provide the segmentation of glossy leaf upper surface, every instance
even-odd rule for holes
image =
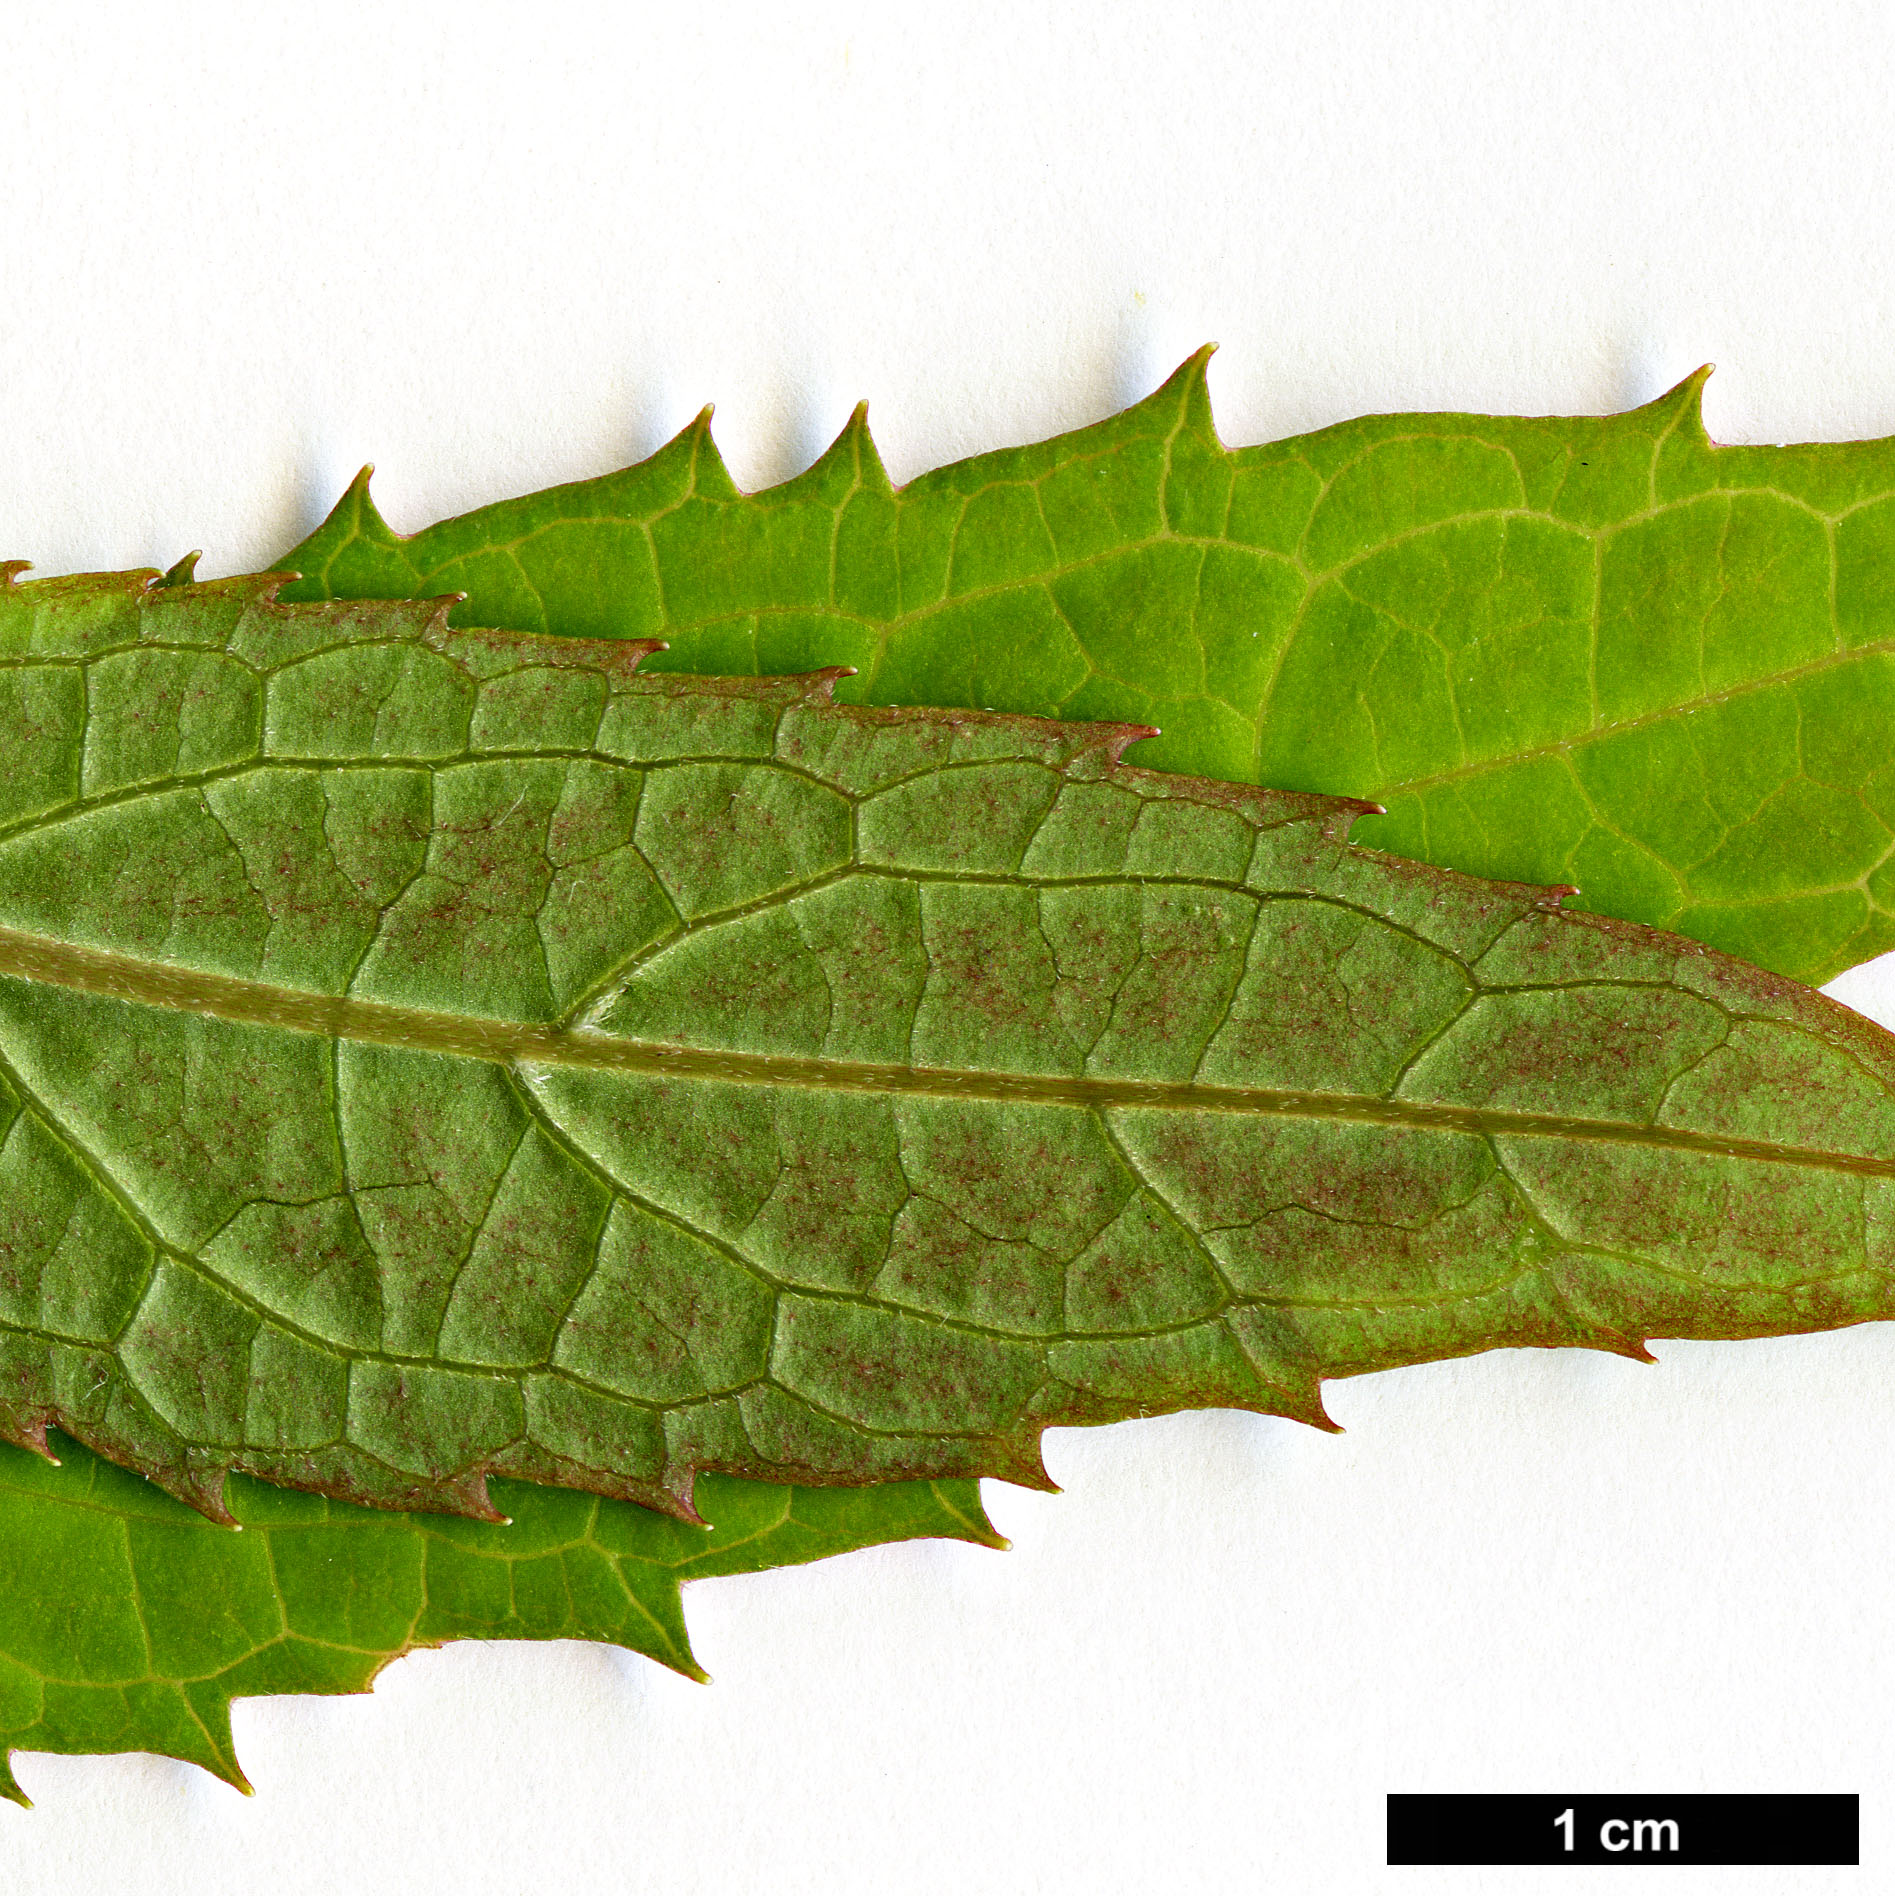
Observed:
[[[807,1490],[707,1477],[699,1489],[705,1524],[689,1525],[628,1504],[551,1488],[496,1484],[509,1525],[364,1510],[236,1478],[228,1502],[244,1533],[213,1525],[131,1474],[57,1437],[60,1467],[0,1445],[0,1795],[25,1802],[6,1761],[14,1750],[85,1753],[147,1750],[191,1761],[241,1787],[228,1710],[236,1697],[365,1691],[383,1665],[409,1651],[462,1638],[603,1640],[645,1654],[691,1677],[703,1677],[691,1655],[678,1596],[682,1581],[804,1562],[865,1545],[927,1535],[998,1545],[971,1483],[889,1484],[870,1490]]]
[[[880,704],[974,705],[1047,716],[1139,721],[1163,729],[1136,757],[1155,768],[1380,800],[1388,809],[1361,840],[1470,873],[1579,886],[1583,906],[1673,929],[1814,983],[1895,945],[1895,443],[1720,449],[1704,435],[1697,375],[1649,407],[1601,420],[1384,415],[1233,453],[1216,440],[1204,384],[1205,351],[1148,400],[1109,421],[1039,445],[983,455],[892,488],[859,413],[815,468],[768,493],[738,495],[702,419],[639,467],[479,510],[403,539],[386,528],[359,480],[321,528],[280,562],[307,575],[286,597],[398,597],[461,590],[457,621],[563,635],[670,640],[663,668],[771,674],[841,664],[859,668],[837,696]]]

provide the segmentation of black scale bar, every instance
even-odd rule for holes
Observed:
[[[1754,1865],[1856,1865],[1859,1861],[1859,1797],[1855,1795],[1390,1795],[1387,1801],[1387,1861],[1390,1865],[1659,1864]]]

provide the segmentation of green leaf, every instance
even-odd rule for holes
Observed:
[[[84,1753],[145,1750],[188,1760],[247,1790],[232,1744],[229,1708],[235,1698],[273,1694],[362,1692],[394,1657],[456,1638],[594,1639],[633,1649],[696,1679],[678,1588],[687,1580],[799,1563],[870,1544],[931,1535],[999,1546],[971,1483],[890,1484],[872,1490],[784,1488],[708,1475],[699,1488],[705,1524],[690,1526],[638,1507],[558,1489],[499,1483],[511,1526],[364,1510],[236,1478],[229,1499],[243,1534],[220,1528],[77,1444],[60,1442],[61,1467],[0,1447],[0,1796],[27,1802],[7,1764],[14,1750]]]
[[[490,1474],[590,1489],[688,1515],[697,1472],[836,1483],[994,1474],[1039,1484],[1042,1429],[1215,1404],[1322,1421],[1320,1379],[1502,1345],[1573,1344],[1639,1353],[1645,1338],[1806,1330],[1888,1314],[1895,1041],[1821,996],[1687,942],[1346,844],[1359,804],[1126,769],[1115,758],[1139,728],[831,705],[832,675],[759,681],[636,675],[640,647],[447,628],[430,605],[281,606],[271,576],[198,586],[126,575],[19,586],[0,597],[0,646],[21,712],[0,853],[1,1423],[24,1445],[55,1425],[217,1515],[228,1469],[352,1500],[491,1515]]]
[[[673,671],[775,673],[841,664],[860,670],[838,696],[878,704],[976,705],[1049,716],[1148,722],[1164,732],[1136,753],[1150,767],[1376,799],[1388,807],[1360,839],[1479,875],[1578,885],[1588,908],[1673,929],[1815,983],[1895,945],[1895,443],[1727,448],[1709,443],[1698,410],[1703,371],[1648,407],[1605,420],[1416,415],[1373,417],[1233,454],[1217,442],[1200,352],[1150,399],[1106,422],[1036,446],[983,455],[892,488],[860,412],[806,474],[752,498],[738,495],[711,442],[707,414],[642,465],[477,511],[404,539],[387,529],[359,478],[323,527],[279,563],[308,575],[285,599],[466,593],[456,621],[571,636],[669,639]]]

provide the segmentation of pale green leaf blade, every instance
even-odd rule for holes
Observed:
[[[1128,769],[1115,760],[1138,728],[831,705],[830,677],[752,680],[637,675],[638,647],[446,628],[429,605],[280,606],[269,578],[155,588],[122,576],[17,587],[0,599],[0,647],[39,709],[33,806],[0,835],[0,1198],[11,1220],[0,1310],[1,1419],[16,1442],[56,1425],[215,1513],[228,1470],[378,1505],[489,1512],[489,1475],[583,1487],[687,1514],[698,1471],[827,1484],[996,1474],[1037,1483],[1042,1429],[1215,1404],[1322,1421],[1320,1379],[1506,1344],[1642,1349],[1643,1338],[1804,1330],[1889,1314],[1886,1201],[1895,1169],[1895,1041],[1823,997],[1679,938],[1558,909],[1556,898],[1365,852],[1342,840],[1360,805]]]
[[[691,1525],[624,1503],[547,1487],[496,1485],[511,1525],[366,1510],[241,1479],[230,1484],[230,1509],[245,1531],[223,1529],[74,1443],[57,1439],[59,1467],[0,1445],[0,1796],[26,1802],[7,1764],[15,1750],[86,1753],[144,1750],[182,1758],[242,1786],[228,1715],[233,1699],[271,1694],[365,1692],[384,1665],[407,1652],[461,1638],[598,1640],[629,1648],[696,1679],[678,1588],[687,1580],[805,1562],[864,1546],[926,1536],[1000,1546],[971,1483],[887,1484],[871,1490],[786,1488],[707,1475],[699,1489],[704,1525]]]
[[[1212,429],[1202,352],[1148,400],[1106,422],[1038,445],[979,456],[891,488],[860,413],[808,473],[754,497],[738,496],[700,420],[646,463],[395,536],[358,482],[319,530],[279,562],[308,576],[285,597],[399,597],[462,590],[457,620],[554,634],[669,639],[665,668],[772,674],[846,663],[860,672],[838,695],[879,704],[968,704],[1049,716],[1141,721],[1164,732],[1134,755],[1152,767],[1378,800],[1389,809],[1359,840],[1476,874],[1579,886],[1584,907],[1671,928],[1814,983],[1895,944],[1895,443],[1715,448],[1698,414],[1702,373],[1646,408],[1601,420],[1412,415],[1373,417],[1263,447],[1226,452]]]

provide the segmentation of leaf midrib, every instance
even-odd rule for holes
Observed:
[[[1878,1157],[1625,1121],[1428,1103],[1351,1094],[1078,1076],[1026,1075],[673,1047],[566,1028],[459,1016],[349,997],[317,995],[244,978],[184,969],[0,927],[0,976],[236,1023],[473,1059],[506,1067],[573,1066],[654,1077],[893,1096],[1073,1107],[1093,1111],[1120,1109],[1201,1112],[1356,1123],[1419,1131],[1453,1131],[1481,1137],[1553,1139],[1681,1151],[1865,1176],[1895,1178],[1895,1156]]]

